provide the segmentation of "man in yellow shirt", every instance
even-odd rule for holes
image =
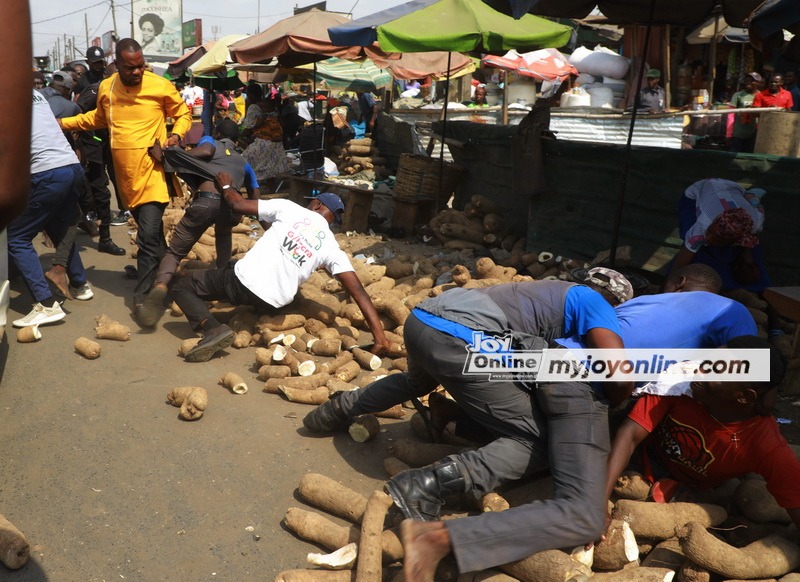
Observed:
[[[138,225],[137,244],[139,248],[137,259],[138,281],[134,291],[134,313],[137,313],[155,279],[160,261],[166,249],[161,220],[169,199],[163,166],[151,156],[148,150],[158,142],[165,147],[176,145],[192,125],[191,112],[172,84],[165,79],[145,70],[145,61],[138,41],[126,37],[116,44],[117,73],[104,80],[98,87],[97,109],[80,115],[59,120],[64,130],[88,130],[109,128],[110,144],[121,200],[133,215]],[[165,117],[174,119],[172,134],[167,134]]]

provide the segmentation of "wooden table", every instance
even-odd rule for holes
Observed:
[[[341,197],[345,205],[345,213],[343,219],[342,230],[349,231],[367,232],[369,214],[371,210],[374,191],[324,180],[315,179],[292,175],[283,174],[278,176],[278,180],[289,181],[290,187],[288,199],[304,206],[308,204],[307,196],[311,196],[314,190],[321,192],[333,192]]]
[[[777,314],[795,322],[800,322],[800,286],[792,287],[769,287],[763,293],[763,298]],[[800,324],[798,324],[793,337],[791,353],[786,375],[782,385],[785,394],[800,394],[800,367],[796,366],[800,357]]]

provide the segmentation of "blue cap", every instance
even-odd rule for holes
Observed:
[[[345,206],[339,195],[329,192],[324,192],[315,197],[318,200],[330,210],[334,216],[336,224],[341,224],[341,220],[345,210]]]

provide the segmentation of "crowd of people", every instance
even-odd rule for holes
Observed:
[[[631,460],[643,464],[646,478],[672,495],[685,495],[747,472],[761,473],[779,503],[800,526],[800,462],[781,435],[772,413],[785,367],[779,352],[759,336],[753,316],[742,304],[718,294],[724,289],[748,288],[759,292],[769,284],[756,236],[763,227],[762,191],[724,180],[703,180],[687,188],[678,208],[683,244],[660,294],[635,297],[633,285],[619,272],[603,267],[591,268],[580,281],[530,281],[477,289],[453,289],[419,304],[403,325],[409,371],[390,375],[360,389],[337,393],[302,419],[309,432],[343,431],[354,417],[427,395],[442,385],[454,401],[431,398],[426,420],[434,434],[453,420],[483,446],[392,477],[385,488],[406,518],[401,527],[407,581],[430,581],[441,558],[452,553],[461,572],[471,572],[518,560],[538,551],[590,543],[600,538],[607,527],[607,502],[616,479]],[[64,318],[63,299],[91,300],[93,293],[74,240],[75,230],[91,210],[98,216],[98,251],[124,255],[111,238],[110,179],[121,208],[130,212],[136,224],[137,264],[132,301],[134,317],[143,328],[155,327],[171,297],[202,339],[184,358],[202,363],[232,344],[235,333],[211,314],[206,301],[219,299],[268,312],[290,304],[302,283],[321,267],[338,279],[363,313],[373,338],[372,352],[380,354],[389,346],[376,309],[330,229],[345,212],[340,196],[322,192],[303,207],[287,200],[258,198],[286,162],[287,130],[296,116],[306,120],[290,96],[252,84],[242,93],[221,97],[214,131],[189,150],[180,146],[192,123],[193,88],[181,95],[170,82],[146,70],[142,46],[131,38],[117,42],[113,68],[100,48],[89,49],[87,70],[55,72],[49,87],[34,73],[30,198],[26,210],[8,225],[9,253],[36,302],[29,314],[13,322],[19,327],[49,324]],[[723,382],[695,378],[677,397],[627,380],[604,383],[499,380],[465,373],[464,357],[476,337],[509,338],[515,350],[719,348],[768,351],[771,377],[765,382]],[[480,496],[548,468],[553,478],[553,499],[533,502],[506,511],[444,521],[441,512],[459,498]],[[194,196],[167,246],[161,221],[170,196],[166,172],[180,175]],[[246,214],[271,225],[243,259],[231,264],[231,229]],[[208,227],[216,226],[216,267],[180,273],[177,266]],[[361,93],[353,106],[360,114],[353,125],[356,134],[374,129],[375,100]],[[32,241],[43,231],[56,249],[52,268],[45,273]],[[608,410],[621,407],[628,412],[612,441]],[[676,437],[676,425],[699,438]],[[773,76],[770,95],[783,92]]]

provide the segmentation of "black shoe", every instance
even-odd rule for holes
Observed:
[[[235,338],[235,333],[228,326],[223,324],[207,332],[201,341],[184,356],[184,359],[189,362],[204,362],[209,360],[214,354],[231,346]]]
[[[333,393],[328,401],[318,406],[304,417],[303,422],[304,426],[310,431],[323,433],[328,432],[334,432],[346,429],[350,423],[350,418],[344,411],[339,400],[342,391]]]
[[[122,226],[128,224],[128,220],[131,216],[128,211],[120,211],[114,216],[113,216],[110,222],[110,225],[115,226]]]
[[[124,268],[124,272],[127,279],[138,280],[138,272],[137,268],[132,265],[126,265]]]
[[[450,460],[422,468],[406,470],[392,477],[386,484],[384,488],[407,519],[423,521],[439,521],[441,509],[448,499],[452,499],[465,492],[466,488],[466,480],[457,461]]]
[[[117,245],[110,239],[106,240],[100,240],[98,244],[98,252],[105,253],[116,256],[122,256],[126,254],[126,250]]]
[[[158,322],[162,316],[165,310],[164,301],[167,294],[167,289],[156,284],[151,290],[140,307],[137,314],[137,320],[140,325],[144,327],[154,327]]]

